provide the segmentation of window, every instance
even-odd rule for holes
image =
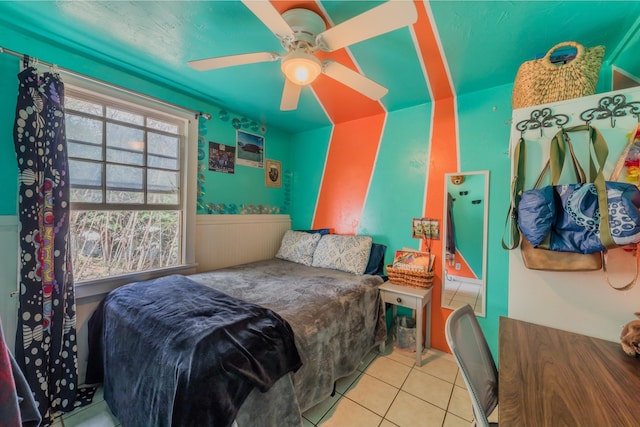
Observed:
[[[71,213],[70,224],[71,230],[74,280],[80,281],[178,266],[183,264],[183,239],[182,154],[186,131],[186,120],[96,94],[67,87],[65,98],[66,128],[69,162]]]

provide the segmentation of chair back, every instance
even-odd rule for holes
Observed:
[[[498,404],[498,372],[484,335],[471,306],[467,304],[457,309],[448,317],[445,328],[447,342],[457,363],[471,398],[476,426],[489,427],[488,417]]]

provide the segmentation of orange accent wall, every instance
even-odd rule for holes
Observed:
[[[444,57],[437,40],[436,30],[432,27],[425,4],[421,1],[415,1],[418,11],[418,21],[413,25],[418,43],[418,51],[422,58],[430,84],[433,102],[433,110],[432,133],[430,143],[430,161],[427,181],[424,213],[425,217],[439,218],[442,224],[443,207],[445,202],[444,195],[444,174],[448,172],[454,172],[458,170],[458,160],[457,121],[455,95],[450,83]],[[432,244],[432,252],[436,254],[438,260],[435,264],[434,284],[432,294],[431,343],[431,347],[444,351],[450,351],[446,342],[444,330],[446,319],[452,310],[441,308],[442,286],[442,240],[434,240]]]
[[[312,226],[331,228],[334,232],[344,234],[355,234],[358,226],[375,164],[376,155],[383,131],[386,113],[381,104],[322,74],[312,85],[313,90],[334,125]],[[358,69],[345,48],[332,52],[317,52],[316,54],[321,60],[332,59],[356,71]],[[317,4],[313,2],[273,1],[274,6],[281,12],[296,7],[304,7],[324,16]]]
[[[316,228],[331,227],[336,233],[355,234],[358,227],[375,164],[376,157],[386,118],[386,112],[379,102],[373,101],[325,76],[320,76],[311,86],[334,125],[312,226]],[[424,216],[442,219],[444,200],[444,173],[458,171],[457,120],[455,94],[450,82],[444,56],[438,43],[436,29],[432,27],[424,1],[416,0],[418,19],[413,28],[418,42],[417,50],[424,64],[433,103],[433,122],[431,126],[430,159],[427,181]],[[437,256],[434,285],[432,297],[431,346],[442,351],[449,351],[444,334],[445,321],[451,310],[441,308],[442,240],[432,242],[432,250]],[[315,2],[271,1],[280,12],[296,7],[303,6],[323,15]],[[330,53],[317,53],[323,59],[331,58],[353,69],[357,69],[346,49]],[[328,94],[340,93],[340,102],[331,102]],[[366,111],[366,118],[356,120],[353,111],[358,111],[359,115]]]
[[[355,234],[361,217],[369,184],[373,171],[377,152],[383,129],[385,118],[385,113],[344,123],[337,124],[332,135],[313,223],[314,228],[332,228],[335,233],[346,234]]]

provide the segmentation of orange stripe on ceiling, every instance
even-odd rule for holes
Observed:
[[[361,217],[386,117],[385,111],[381,104],[322,74],[312,85],[314,92],[334,125],[312,227],[331,227],[335,233],[355,234]],[[328,22],[317,2],[303,1],[271,1],[280,13],[293,8],[304,8],[316,12]],[[322,60],[331,59],[354,70],[359,71],[345,48],[330,53],[318,51],[315,55]]]
[[[439,99],[453,97],[454,95],[448,75],[447,68],[445,62],[444,53],[440,51],[440,46],[435,32],[430,19],[423,1],[417,0],[415,1],[418,11],[418,18],[413,27],[419,43],[419,50],[426,68],[432,97],[434,101]]]
[[[445,201],[444,194],[444,173],[457,171],[458,166],[457,121],[455,96],[450,81],[444,55],[438,42],[437,29],[433,27],[429,12],[424,2],[415,0],[418,11],[418,19],[413,27],[418,44],[418,50],[424,64],[433,102],[433,114],[432,118],[429,163],[426,191],[424,214],[427,217],[440,219],[440,224],[443,224],[443,213]],[[435,263],[435,270],[432,303],[431,334],[431,346],[442,351],[449,351],[444,330],[446,319],[451,311],[441,307],[442,289],[442,264],[441,260]],[[442,255],[442,240],[434,240],[432,244],[432,251],[439,259]]]
[[[377,114],[381,114],[384,110],[380,103],[371,99],[325,75],[320,75],[311,85],[317,97],[333,123],[340,123]],[[275,1],[270,1],[281,14],[288,10],[295,8],[302,8],[313,11],[322,17],[329,28],[329,23],[316,1]],[[332,52],[316,51],[315,55],[322,61],[330,59],[359,72],[355,64],[345,48]]]
[[[332,228],[335,233],[346,234],[355,234],[359,224],[375,162],[379,144],[384,126],[386,115],[380,114],[348,122],[337,124],[334,129],[329,149],[313,223],[313,228]]]
[[[317,80],[311,85],[328,115],[333,123],[341,123],[359,118],[383,113],[384,109],[378,101],[374,101],[367,97],[337,81],[324,75],[320,75]],[[317,52],[316,56],[322,60],[331,59],[350,68],[355,71],[360,72],[355,65],[345,49],[341,49],[332,53],[322,52]]]

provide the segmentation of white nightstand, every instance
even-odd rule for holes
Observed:
[[[423,309],[426,305],[426,320],[425,347],[430,347],[430,328],[431,306],[431,289],[419,288],[397,285],[390,282],[386,282],[379,287],[382,299],[385,303],[389,303],[393,305],[393,318],[395,319],[397,312],[397,306],[407,307],[416,311],[416,362],[417,366],[421,366],[422,360],[422,339]]]

